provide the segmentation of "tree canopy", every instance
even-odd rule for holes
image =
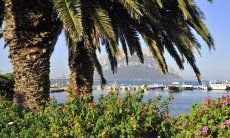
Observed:
[[[191,30],[195,30],[203,39],[206,42],[210,49],[214,49],[214,42],[204,22],[204,15],[193,0],[119,0],[115,1],[111,0],[86,0],[82,1],[72,0],[54,0],[56,8],[64,25],[66,32],[67,41],[73,41],[73,43],[67,43],[71,46],[76,47],[76,42],[84,40],[85,46],[91,55],[93,62],[102,78],[103,80],[102,68],[96,56],[96,50],[100,51],[101,47],[105,45],[111,65],[112,72],[116,72],[117,68],[117,58],[120,54],[119,41],[126,56],[126,60],[128,65],[128,50],[132,56],[135,52],[138,56],[141,62],[144,63],[143,55],[140,40],[141,36],[151,51],[153,56],[163,73],[169,72],[163,52],[168,51],[169,53],[176,62],[180,69],[184,69],[184,64],[186,59],[191,66],[196,74],[198,81],[201,81],[201,74],[196,64],[195,51],[201,54],[201,46]]]

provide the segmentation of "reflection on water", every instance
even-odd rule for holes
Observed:
[[[197,103],[199,103],[208,96],[210,96],[213,98],[217,98],[221,97],[225,94],[230,93],[227,91],[206,91],[198,90],[194,90],[192,91],[175,92],[157,91],[152,91],[146,92],[145,91],[143,100],[146,101],[157,97],[158,96],[162,96],[163,99],[165,99],[170,96],[173,96],[174,98],[171,104],[170,105],[170,111],[171,115],[176,115],[184,113],[189,113],[190,109],[192,104]],[[64,103],[66,99],[66,93],[64,92],[60,92],[62,93],[52,93],[51,95],[55,97],[57,99],[58,103]],[[98,102],[98,96],[99,94],[103,94],[105,95],[109,93],[105,91],[94,91],[93,93],[95,102]],[[125,92],[121,92],[121,95],[124,95]]]

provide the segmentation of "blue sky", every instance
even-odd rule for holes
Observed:
[[[217,79],[218,80],[230,80],[230,21],[230,16],[229,18],[230,10],[230,0],[214,0],[213,4],[209,4],[206,0],[196,0],[197,4],[201,8],[205,15],[206,19],[205,21],[215,41],[216,46],[216,50],[210,52],[206,44],[198,37],[202,45],[202,57],[197,56],[197,63],[201,71],[203,80]],[[65,45],[65,41],[62,34],[56,45],[56,47],[51,59],[51,78],[55,78],[60,76],[69,74],[68,63],[68,56],[67,49]],[[166,54],[167,63],[175,69],[176,69],[177,73],[187,80],[196,80],[195,75],[189,65],[186,66],[184,71],[180,71],[170,56]],[[8,48],[4,49],[0,48],[0,73],[12,72],[12,66],[8,57]],[[3,46],[2,40],[0,40],[0,46]]]

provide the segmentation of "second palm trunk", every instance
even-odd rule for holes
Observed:
[[[71,74],[70,73],[70,77],[69,88],[72,90],[70,91],[74,91],[74,89],[82,93],[92,93],[93,80],[94,68],[92,61],[91,61],[88,53],[84,45],[84,41],[79,41],[81,42],[77,42],[77,47],[69,47],[69,66]]]

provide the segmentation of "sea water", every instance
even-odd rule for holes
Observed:
[[[204,90],[198,90],[186,91],[186,90],[179,92],[174,92],[155,90],[157,91],[149,91],[144,93],[144,95],[143,100],[146,102],[151,99],[161,96],[163,100],[168,98],[169,96],[173,96],[174,98],[169,106],[171,116],[172,115],[185,114],[189,113],[193,104],[198,104],[207,97],[210,96],[215,99],[221,97],[225,94],[226,94],[230,93],[230,91],[220,90],[214,90],[210,91]],[[168,85],[172,83],[173,82],[167,81],[128,81],[130,82],[124,81],[117,81],[116,83],[119,85],[136,85],[151,84],[156,83]],[[51,96],[55,97],[58,103],[64,103],[66,100],[66,93],[64,92],[60,92],[58,93],[52,93]],[[98,95],[100,94],[104,94],[104,95],[108,94],[108,91],[94,91],[93,93],[94,99],[97,103],[98,101]],[[62,83],[64,87],[65,86],[67,85],[68,80],[51,80],[51,84],[58,83]],[[197,81],[180,81],[180,85],[184,82],[189,82],[193,85],[195,86],[200,85]],[[99,85],[99,83],[95,81],[94,85]],[[208,81],[204,81],[203,84],[208,84]],[[121,92],[121,96],[125,94],[125,92]],[[107,82],[110,83],[114,83],[112,82]]]

